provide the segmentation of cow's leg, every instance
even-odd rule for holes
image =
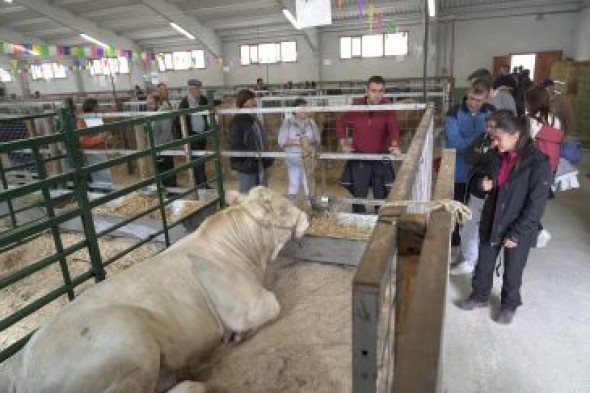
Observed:
[[[153,392],[156,386],[158,380],[160,364],[160,353],[159,346],[154,342],[150,340],[135,339],[134,351],[125,355],[121,355],[121,359],[119,371],[105,391],[105,393],[124,393],[147,392]]]
[[[167,393],[206,393],[207,390],[205,384],[199,382],[189,381],[184,381],[167,391]]]
[[[245,331],[257,328],[277,318],[280,311],[280,306],[274,293],[264,289],[261,294],[258,300],[249,311],[247,318],[249,326],[244,331]]]

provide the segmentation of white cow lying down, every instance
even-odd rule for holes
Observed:
[[[264,289],[262,282],[266,267],[289,239],[302,237],[308,226],[307,216],[282,196],[268,188],[256,187],[247,196],[234,193],[228,194],[230,207],[208,218],[197,231],[184,238],[165,251],[88,290],[67,306],[37,331],[22,350],[0,366],[0,393],[97,393],[206,392],[203,383],[188,381],[179,383],[177,376],[179,371],[194,365],[219,345],[227,333],[251,331],[276,318],[279,313],[279,305],[273,293]]]

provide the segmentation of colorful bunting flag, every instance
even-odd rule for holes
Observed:
[[[395,22],[394,22],[390,20],[390,21],[387,22],[386,29],[386,33],[389,34],[394,34],[396,31],[396,27]]]
[[[368,18],[370,30],[371,34],[373,30],[373,26],[375,15],[375,8],[372,2],[370,2],[368,8]]]
[[[361,20],[363,19],[364,1],[365,0],[357,0],[357,10],[360,21]]]

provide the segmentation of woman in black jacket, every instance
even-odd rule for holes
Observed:
[[[508,324],[512,321],[517,307],[521,305],[520,290],[523,272],[533,240],[536,238],[539,222],[542,216],[549,193],[551,178],[547,157],[535,148],[534,143],[529,135],[526,118],[515,118],[511,111],[501,110],[494,113],[496,128],[491,131],[492,145],[498,153],[489,162],[489,176],[484,176],[479,183],[481,188],[487,195],[484,205],[479,229],[480,241],[479,256],[472,283],[472,294],[458,305],[466,311],[487,306],[493,283],[494,266],[499,253],[504,246],[504,270],[500,310],[496,317],[498,323]]]
[[[254,114],[245,113],[235,115],[232,120],[230,127],[230,146],[232,151],[245,152],[263,152],[268,150],[267,137],[263,127],[258,119]],[[272,165],[273,159],[266,159],[255,157],[231,157],[231,168],[235,170],[239,173],[240,185],[240,193],[246,193],[252,188],[259,185],[267,186],[266,168]],[[236,94],[236,104],[237,108],[252,108],[256,107],[256,96],[251,90],[243,89]]]

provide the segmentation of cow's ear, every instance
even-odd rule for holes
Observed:
[[[244,196],[237,191],[233,190],[228,190],[225,196],[226,202],[229,206],[233,206],[238,204],[243,200]]]

